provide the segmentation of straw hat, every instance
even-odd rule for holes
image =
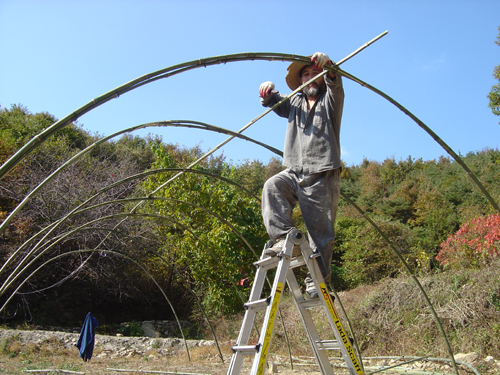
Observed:
[[[285,78],[286,82],[292,91],[298,88],[302,83],[300,76],[300,73],[303,68],[308,65],[312,65],[312,62],[306,63],[305,63],[301,61],[294,61],[288,66],[287,70],[287,74]],[[309,57],[309,58],[313,55],[307,57]]]

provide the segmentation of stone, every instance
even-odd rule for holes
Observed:
[[[493,357],[491,356],[487,356],[484,360],[485,363],[489,365],[493,364],[495,361]]]
[[[152,338],[156,338],[160,337],[160,333],[156,330],[154,325],[153,322],[149,321],[145,321],[141,323],[141,328],[143,331],[144,336]]]
[[[471,353],[459,353],[455,355],[454,354],[455,361],[459,361],[471,364],[478,358],[478,354],[474,352],[469,352]]]

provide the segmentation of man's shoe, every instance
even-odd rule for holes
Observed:
[[[264,254],[271,257],[277,256],[280,252],[281,253],[285,245],[286,239],[286,237],[283,237],[274,242],[274,244],[272,240],[269,240],[264,249]],[[295,245],[292,252],[292,257],[295,257],[301,254],[300,246],[296,245]]]
[[[318,298],[319,296],[312,278],[311,278],[309,272],[306,276],[306,277],[304,280],[306,288],[306,298],[309,299]]]
[[[306,299],[311,299],[318,298],[319,296],[315,288],[311,288],[313,289],[306,289]]]

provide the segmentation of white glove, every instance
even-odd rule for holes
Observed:
[[[324,66],[331,61],[328,55],[325,54],[320,52],[317,52],[312,55],[311,60],[314,64],[314,66],[320,69],[323,69]]]
[[[270,95],[275,88],[275,86],[273,82],[269,81],[262,83],[259,88],[259,94],[261,98],[265,98]]]

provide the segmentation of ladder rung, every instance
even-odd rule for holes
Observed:
[[[236,353],[237,352],[245,355],[249,355],[254,354],[257,352],[259,352],[261,344],[256,344],[258,345],[237,346],[233,346],[231,349]]]
[[[247,309],[251,309],[256,311],[260,311],[265,309],[269,306],[271,299],[270,295],[269,297],[267,297],[267,298],[255,301],[245,303],[244,306]]]
[[[289,268],[293,268],[292,269],[303,266],[306,264],[304,259],[303,256],[299,256],[295,258],[290,262],[290,264]]]
[[[315,342],[319,350],[333,350],[340,349],[340,346],[337,340],[324,340],[320,341],[317,341]]]
[[[280,261],[280,257],[278,256],[274,256],[276,257],[267,257],[263,259],[261,259],[253,263],[254,266],[258,267],[262,267],[266,270],[277,267]],[[293,269],[299,267],[304,266],[306,263],[302,255],[292,259],[290,263],[289,268]]]
[[[305,300],[298,302],[299,305],[301,309],[310,309],[323,306],[322,305],[322,303],[319,297],[316,297],[316,298]]]
[[[261,259],[253,263],[254,265],[258,267],[262,267],[267,270],[267,269],[276,268],[279,263],[280,259],[277,255],[276,257],[267,257],[263,259]]]

